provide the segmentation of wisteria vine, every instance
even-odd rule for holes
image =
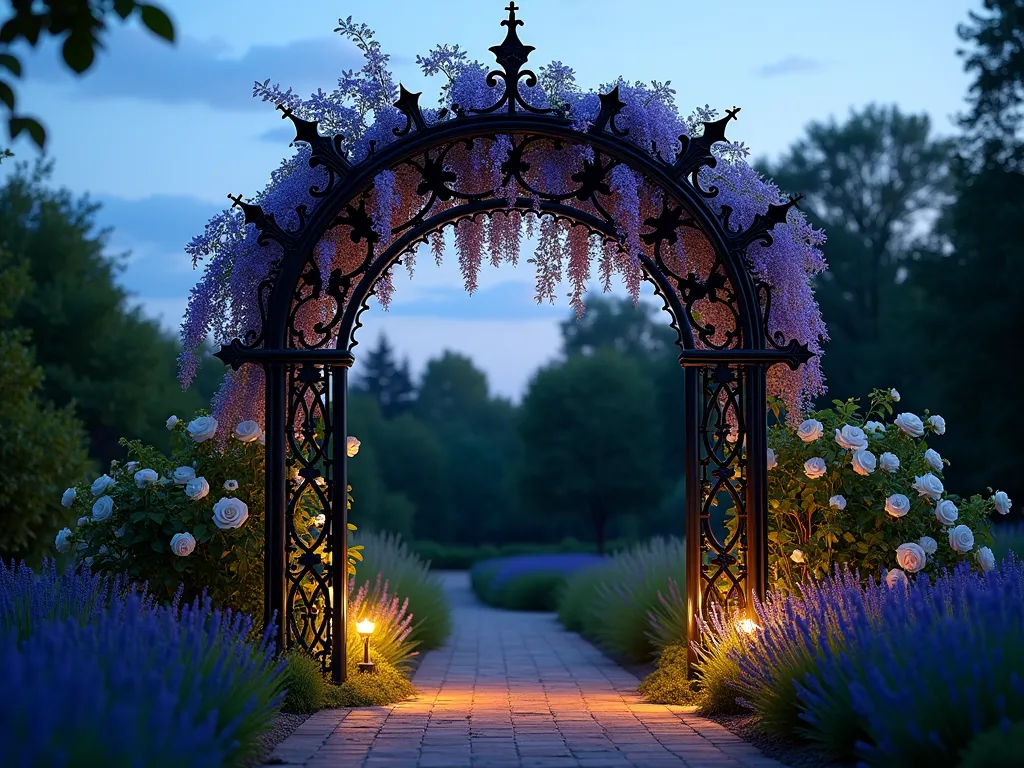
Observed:
[[[497,191],[510,201],[506,214],[462,220],[455,226],[454,241],[466,289],[475,291],[482,261],[518,263],[522,238],[538,233],[539,242],[531,261],[536,267],[536,300],[554,302],[557,286],[567,277],[570,303],[579,316],[595,259],[604,291],[610,290],[613,274],[619,274],[636,302],[643,277],[641,223],[661,210],[661,192],[626,165],[613,167],[603,190],[620,232],[616,242],[549,215],[540,216],[536,193],[521,189],[514,178],[501,185],[513,137],[497,136],[451,153],[445,161],[463,184]],[[230,207],[212,218],[203,232],[186,246],[196,268],[204,260],[206,272],[191,294],[182,329],[181,382],[186,388],[194,378],[199,362],[198,351],[211,335],[224,344],[260,328],[257,286],[281,252],[277,245],[259,246],[255,229],[246,227],[240,210]],[[770,333],[805,344],[816,355],[796,372],[777,364],[768,373],[769,392],[786,401],[792,419],[799,419],[809,402],[825,391],[820,364],[820,342],[828,337],[810,280],[826,268],[821,249],[825,233],[812,227],[800,211],[792,210],[786,223],[774,227],[771,246],[755,245],[747,251],[751,272],[772,289]],[[336,134],[354,166],[398,138],[408,119],[394,104],[400,93],[373,30],[348,18],[335,30],[362,50],[365,62],[360,70],[343,72],[333,92],[318,91],[305,100],[268,80],[254,83],[253,97],[283,106],[302,119],[318,122],[321,134]],[[681,149],[679,136],[696,136],[717,113],[707,106],[684,118],[678,112],[670,82],[630,83],[620,79],[598,90],[616,88],[625,108],[615,119],[628,141],[670,164]],[[704,188],[721,190],[709,201],[715,212],[731,207],[730,226],[745,228],[770,205],[787,202],[778,188],[746,163],[749,152],[741,142],[715,144],[716,168],[702,167],[697,182]],[[427,125],[444,119],[450,112],[484,108],[495,101],[495,88],[487,83],[487,69],[458,46],[440,45],[416,60],[425,76],[445,76],[438,107],[421,110]],[[327,183],[324,170],[308,168],[310,149],[300,143],[253,200],[285,227],[297,225],[296,207],[316,207],[309,187]],[[601,112],[598,91],[580,89],[571,68],[557,61],[540,68],[536,87],[517,84],[524,103],[538,108],[567,107],[576,130],[587,131]],[[410,174],[394,168],[374,178],[370,211],[382,254],[391,240],[393,222],[410,219],[425,203]],[[263,373],[250,365],[228,375],[213,404],[217,417],[233,423],[251,419],[263,423]],[[583,143],[568,148],[539,146],[531,150],[530,187],[558,192],[572,188],[569,176],[578,172],[582,159],[593,163],[594,151]],[[709,276],[715,267],[715,252],[700,232],[684,230],[671,257],[679,274]],[[323,282],[334,268],[351,272],[361,257],[337,228],[323,237],[316,257]],[[722,329],[736,324],[727,305],[710,302],[699,310],[706,321]],[[298,318],[299,332],[312,335],[329,312],[324,304]],[[388,269],[374,286],[377,300],[387,310],[394,288]],[[439,264],[445,249],[442,232],[430,236],[430,248]],[[534,198],[532,212],[513,207],[518,197]],[[411,276],[415,264],[414,251],[402,257]],[[451,207],[456,201],[440,201],[431,212]]]

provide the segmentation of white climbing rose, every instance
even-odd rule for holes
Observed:
[[[864,426],[864,432],[872,434],[886,433],[886,428],[883,423],[875,421],[868,421]]]
[[[817,479],[825,475],[827,471],[827,466],[823,458],[815,457],[808,460],[804,463],[804,471],[806,476],[810,479]]]
[[[900,393],[894,387],[890,391],[890,395],[894,402],[899,402],[901,398]]]
[[[247,420],[238,424],[235,430],[234,437],[241,442],[248,443],[257,440],[262,432],[257,422],[252,420]]]
[[[944,418],[939,415],[933,415],[928,417],[927,422],[928,424],[937,435],[944,435],[946,430],[946,424]]]
[[[190,466],[180,466],[175,469],[172,474],[172,478],[175,484],[184,486],[192,479],[197,476],[194,468]]]
[[[813,419],[809,419],[802,422],[798,428],[797,433],[801,440],[806,443],[810,443],[820,438],[823,434],[823,424],[819,421]]]
[[[917,543],[903,543],[897,548],[896,553],[897,562],[904,571],[911,573],[917,573],[925,568],[927,559],[924,549]]]
[[[171,415],[166,422],[166,428],[169,430],[173,429],[176,424],[180,421],[176,415]]]
[[[945,490],[940,479],[930,473],[922,476],[916,476],[912,488],[917,491],[920,496],[935,499],[939,499]]]
[[[944,466],[943,460],[940,454],[933,449],[930,448],[925,451],[924,457],[927,464],[935,471],[941,471]]]
[[[242,526],[248,518],[248,509],[246,504],[239,499],[232,497],[223,497],[213,506],[213,520],[216,526],[222,530],[236,529]]]
[[[978,562],[983,571],[988,572],[993,571],[996,566],[995,557],[993,551],[988,547],[980,547],[977,552],[976,555]]]
[[[835,508],[841,511],[847,507],[847,501],[844,496],[840,495],[835,495],[830,498],[829,502],[831,507]]]
[[[66,489],[62,496],[61,503],[64,508],[70,508],[72,505],[77,495],[77,491],[74,487]]]
[[[910,510],[910,500],[906,495],[897,493],[888,496],[885,502],[885,509],[888,514],[893,517],[898,518],[905,516]]]
[[[214,437],[218,427],[218,423],[215,417],[209,416],[198,417],[188,424],[187,429],[188,433],[196,443],[202,443]]]
[[[150,468],[145,468],[134,473],[134,479],[138,488],[142,489],[154,484],[158,481],[159,477],[158,473],[154,470]]]
[[[767,448],[767,469],[774,469],[778,464],[776,454],[772,448]]]
[[[936,506],[935,513],[936,518],[944,525],[953,525],[958,518],[958,508],[951,500],[946,499],[938,502]]]
[[[110,517],[113,511],[113,499],[109,496],[105,495],[95,501],[92,508],[92,519],[98,522],[102,522]]]
[[[934,538],[927,536],[922,536],[918,541],[918,543],[923,550],[928,556],[936,553],[938,548],[937,542]]]
[[[186,484],[184,490],[185,494],[190,500],[195,501],[200,500],[208,495],[210,488],[209,484],[205,477],[200,477],[191,478]]]
[[[803,564],[805,561],[805,554],[802,550],[796,549],[791,553],[791,558],[794,563],[799,564]]]
[[[56,534],[55,541],[55,547],[58,552],[64,553],[68,551],[70,547],[70,543],[69,539],[72,534],[70,529],[65,527]]]
[[[171,549],[174,554],[180,557],[185,557],[191,554],[194,550],[196,545],[196,540],[190,532],[176,533],[171,539],[170,544]]]
[[[880,468],[887,472],[894,473],[900,468],[900,460],[896,455],[890,452],[884,452],[879,458],[879,464]]]
[[[903,570],[898,568],[889,570],[886,574],[885,579],[887,587],[894,588],[898,585],[908,586],[909,580],[906,574]]]
[[[856,452],[864,450],[868,447],[868,442],[866,434],[861,428],[846,424],[840,429],[835,429],[835,440],[844,450]]]
[[[852,465],[855,472],[860,475],[867,476],[876,470],[877,460],[872,452],[865,450],[859,450],[852,454]]]
[[[238,489],[239,485],[237,480],[230,479],[225,481],[223,485],[223,489],[230,492]]]
[[[969,552],[974,546],[974,537],[973,533],[969,527],[961,524],[954,527],[949,530],[949,541],[951,548],[958,552],[963,553]]]
[[[357,455],[361,444],[359,440],[352,436],[348,436],[346,443],[347,456],[351,458]]]
[[[107,474],[102,475],[93,482],[90,489],[94,497],[97,497],[103,494],[111,487],[116,484],[116,481]]]
[[[1012,505],[1012,501],[1004,491],[997,491],[993,497],[993,502],[998,512],[1003,515],[1008,514]]]
[[[919,417],[912,413],[901,413],[895,418],[894,422],[904,433],[912,437],[921,437],[924,433],[924,426],[922,421]]]

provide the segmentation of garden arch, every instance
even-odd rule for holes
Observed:
[[[538,78],[524,67],[533,48],[520,42],[514,1],[507,8],[505,40],[491,49],[499,66],[486,77],[496,99],[488,108],[444,110],[429,124],[415,95],[402,87],[396,104],[406,123],[393,129],[394,139],[355,163],[342,151],[340,138],[320,135],[317,125],[278,105],[296,129],[295,141],[310,145],[309,166],[323,170],[324,182],[308,190],[317,204],[296,206],[297,227],[285,228],[259,206],[231,197],[257,231],[259,245],[274,249],[267,273],[251,299],[259,312],[262,328],[221,347],[216,356],[236,370],[246,364],[263,366],[266,390],[266,615],[278,614],[277,648],[304,647],[341,683],[346,673],[347,589],[332,589],[346,580],[347,523],[346,414],[347,376],[361,313],[392,265],[435,232],[484,217],[533,215],[602,240],[606,251],[624,249],[622,227],[606,206],[614,168],[624,166],[643,179],[660,202],[660,214],[644,219],[637,259],[671,317],[685,374],[686,579],[690,638],[698,637],[697,619],[714,603],[746,611],[753,596],[764,594],[767,577],[767,368],[780,362],[795,369],[813,357],[807,345],[768,331],[772,289],[752,272],[746,254],[749,245],[772,243],[771,231],[797,202],[767,206],[746,229],[731,228],[728,205],[716,212],[708,202],[719,190],[700,186],[699,171],[718,162],[712,152],[737,110],[704,125],[702,136],[680,136],[681,148],[670,163],[630,142],[616,121],[625,109],[617,88],[600,95],[600,113],[587,127],[578,127],[564,107],[539,107],[524,99],[520,85],[533,88]],[[406,220],[391,222],[389,239],[380,236],[367,209],[385,173],[413,176],[422,207]],[[572,165],[572,189],[543,189],[531,170],[531,153],[541,146]],[[459,176],[450,160],[481,141],[499,149],[490,184]],[[314,494],[326,520],[312,547],[296,534],[293,515],[302,494]],[[713,262],[702,275],[681,266],[670,247],[684,237],[701,237],[713,253]],[[341,243],[354,255],[347,267],[321,277],[319,251],[324,242]],[[731,505],[738,524],[723,542],[711,524],[711,508],[720,503]],[[714,322],[698,309],[711,304],[719,310]],[[312,326],[297,319],[308,312],[320,313]],[[317,551],[322,546],[334,555],[326,567]]]

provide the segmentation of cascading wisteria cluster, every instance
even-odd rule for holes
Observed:
[[[521,238],[539,236],[534,257],[537,301],[554,301],[558,283],[567,278],[571,288],[570,303],[580,315],[595,260],[604,289],[609,291],[613,274],[619,274],[636,301],[642,280],[642,222],[661,212],[661,194],[626,165],[614,166],[600,190],[619,229],[617,242],[547,215],[539,217],[540,201],[504,172],[513,137],[500,135],[475,141],[447,154],[443,169],[455,173],[463,190],[496,189],[511,202],[505,214],[461,220],[455,227],[454,243],[466,289],[473,293],[485,254],[493,265],[519,262]],[[195,266],[206,261],[204,277],[192,291],[182,331],[181,382],[188,387],[198,368],[197,351],[212,333],[222,343],[260,329],[257,287],[281,252],[277,245],[258,246],[255,228],[245,228],[241,211],[229,208],[211,219],[204,232],[186,246]],[[747,253],[751,272],[772,289],[770,332],[806,345],[816,356],[795,372],[780,364],[768,370],[769,391],[786,401],[792,418],[798,418],[812,398],[825,392],[820,365],[821,341],[828,337],[809,279],[826,268],[820,248],[826,238],[794,209],[785,223],[775,227],[771,246],[753,245]],[[319,90],[306,100],[267,81],[254,85],[253,96],[282,106],[301,119],[318,122],[321,134],[336,133],[353,166],[397,140],[408,119],[394,104],[400,93],[373,30],[348,18],[336,29],[365,54],[361,70],[344,72],[331,94]],[[680,136],[695,136],[717,113],[706,106],[686,118],[679,115],[669,83],[629,83],[621,79],[600,89],[603,93],[615,87],[624,107],[613,124],[628,131],[624,139],[671,164],[681,148]],[[716,167],[702,167],[697,180],[702,189],[719,188],[709,202],[717,214],[728,205],[732,229],[745,228],[769,206],[786,203],[779,189],[745,162],[749,151],[740,143],[715,144]],[[421,109],[426,125],[493,104],[496,88],[488,84],[487,69],[457,46],[440,45],[416,60],[425,75],[445,75],[439,107]],[[323,167],[309,169],[310,149],[301,143],[292,157],[285,160],[253,201],[285,228],[298,224],[297,206],[313,210],[317,203],[308,190],[327,181]],[[570,67],[555,61],[540,70],[536,86],[517,83],[523,103],[538,108],[567,107],[575,129],[584,131],[594,123],[602,107],[598,92],[581,90]],[[418,176],[398,168],[382,171],[374,180],[370,212],[381,252],[393,238],[392,223],[411,219],[424,204]],[[573,188],[582,160],[593,161],[593,149],[584,143],[567,147],[539,141],[529,152],[531,187],[557,193]],[[263,420],[263,376],[256,366],[229,374],[214,404],[216,415],[229,421]],[[686,229],[673,247],[680,274],[707,276],[715,269],[715,252],[703,235]],[[334,268],[349,272],[363,258],[336,227],[321,240],[317,254],[323,284]],[[700,310],[704,322],[723,329],[736,324],[727,304],[710,302]],[[312,332],[328,311],[324,306],[296,317],[297,332]],[[389,270],[378,280],[374,293],[386,310],[394,289]],[[431,250],[439,263],[445,247],[441,231],[430,236]],[[534,198],[533,213],[512,208],[516,197]],[[411,275],[415,262],[415,252],[402,257]],[[454,200],[439,202],[431,212],[454,206]]]

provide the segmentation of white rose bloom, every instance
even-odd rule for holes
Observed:
[[[265,445],[266,437],[265,432],[261,432],[257,440],[257,442],[261,445]]]
[[[64,508],[70,508],[72,505],[77,495],[77,491],[74,487],[66,489],[62,496],[61,503]]]
[[[166,429],[171,430],[177,424],[179,420],[176,415],[171,415],[166,422]]]
[[[900,468],[900,462],[898,457],[894,454],[890,452],[884,452],[879,458],[879,466],[884,470],[891,473],[895,473]]]
[[[902,413],[897,416],[894,422],[904,433],[912,437],[921,437],[924,433],[924,426],[922,421],[919,417],[912,413]]]
[[[835,495],[830,498],[829,502],[831,507],[835,508],[841,511],[847,507],[847,501],[844,496],[840,495]]]
[[[905,495],[896,493],[887,497],[885,504],[885,509],[888,514],[894,518],[898,518],[902,517],[908,513],[910,509],[910,499]]]
[[[154,470],[149,468],[140,470],[134,474],[134,479],[138,488],[142,489],[154,484],[158,481],[159,477],[158,473]]]
[[[860,475],[867,476],[876,470],[877,460],[874,454],[866,450],[859,450],[852,454],[852,465],[855,472]]]
[[[885,576],[885,581],[888,587],[894,588],[898,585],[908,586],[909,580],[906,574],[903,570],[897,568],[888,571]]]
[[[326,514],[318,514],[314,519],[314,524],[319,527],[325,525],[326,521]]]
[[[976,556],[979,564],[983,571],[988,572],[993,571],[996,566],[995,557],[993,551],[988,547],[982,547],[977,550]]]
[[[192,479],[196,477],[196,473],[195,469],[189,466],[180,466],[175,469],[172,474],[173,482],[178,485],[184,486]]]
[[[188,481],[184,488],[184,492],[189,499],[193,501],[198,501],[208,495],[210,488],[208,481],[203,477],[195,477]]]
[[[944,435],[946,428],[945,419],[939,415],[933,415],[928,417],[927,422],[928,424],[937,435]]]
[[[936,500],[940,498],[944,492],[943,482],[929,472],[923,476],[916,476],[912,488],[917,491],[920,496],[924,497],[928,497]]]
[[[883,423],[875,421],[868,421],[864,426],[864,431],[869,434],[877,434],[886,432],[886,428]]]
[[[904,543],[897,548],[896,553],[897,564],[905,571],[911,573],[916,573],[924,569],[927,559],[924,549],[917,543]]]
[[[237,480],[227,480],[223,485],[223,489],[227,491],[234,491],[238,489],[239,485]]]
[[[55,541],[55,547],[58,552],[64,553],[68,551],[70,547],[69,537],[72,535],[72,531],[68,528],[65,527],[56,534]]]
[[[217,420],[211,416],[202,416],[195,419],[187,425],[187,429],[188,433],[197,444],[211,439],[216,433],[218,426]]]
[[[213,506],[213,520],[216,526],[222,530],[238,529],[248,519],[248,509],[246,504],[239,499],[231,497],[223,497]]]
[[[943,469],[944,465],[941,455],[933,449],[930,448],[925,451],[924,457],[927,464],[935,471],[940,471]]]
[[[105,495],[96,500],[92,508],[92,518],[96,521],[103,521],[109,518],[113,511],[113,499],[109,496]]]
[[[778,464],[776,454],[772,448],[767,448],[767,469],[774,469]]]
[[[139,461],[129,461],[125,466],[126,472],[131,473],[135,472],[139,466]]]
[[[251,420],[247,420],[238,424],[234,433],[234,437],[241,442],[248,443],[257,440],[262,432],[261,428],[257,422]]]
[[[974,537],[973,533],[969,527],[961,524],[954,527],[949,530],[949,541],[951,548],[960,553],[966,553],[973,549],[974,545]]]
[[[80,517],[77,521],[76,526],[80,526],[86,523],[91,519],[88,517],[82,516],[84,517]]]
[[[806,443],[810,443],[820,438],[823,434],[823,424],[817,420],[809,419],[800,424],[797,431],[798,436]]]
[[[122,525],[118,530],[114,532],[114,536],[118,538],[122,538],[127,531],[126,525]]]
[[[890,391],[890,396],[895,402],[899,402],[901,398],[900,393],[893,387]]]
[[[104,474],[94,481],[91,486],[92,496],[97,497],[103,494],[111,487],[116,484],[116,481],[108,475]]]
[[[1012,501],[1004,491],[997,491],[993,497],[994,504],[998,512],[1003,515],[1008,514],[1012,505]]]
[[[927,555],[936,554],[938,547],[937,541],[933,538],[928,536],[923,536],[918,540],[918,544]]]
[[[944,525],[953,525],[958,518],[958,508],[951,500],[947,499],[938,502],[936,506],[935,513],[936,518]]]
[[[827,466],[824,459],[815,456],[804,463],[804,472],[809,479],[816,479],[821,477],[827,473]]]
[[[858,451],[865,450],[869,444],[865,433],[861,428],[847,424],[843,426],[841,430],[835,429],[835,441],[844,449],[850,451]]]
[[[359,440],[352,436],[348,436],[346,443],[347,456],[351,458],[355,456],[358,452],[361,444]]]
[[[170,544],[171,549],[174,554],[180,557],[185,557],[191,554],[194,550],[196,545],[196,541],[193,535],[188,532],[174,534],[171,539]]]
[[[795,549],[790,556],[794,563],[801,564],[805,563],[805,553],[801,550]]]

